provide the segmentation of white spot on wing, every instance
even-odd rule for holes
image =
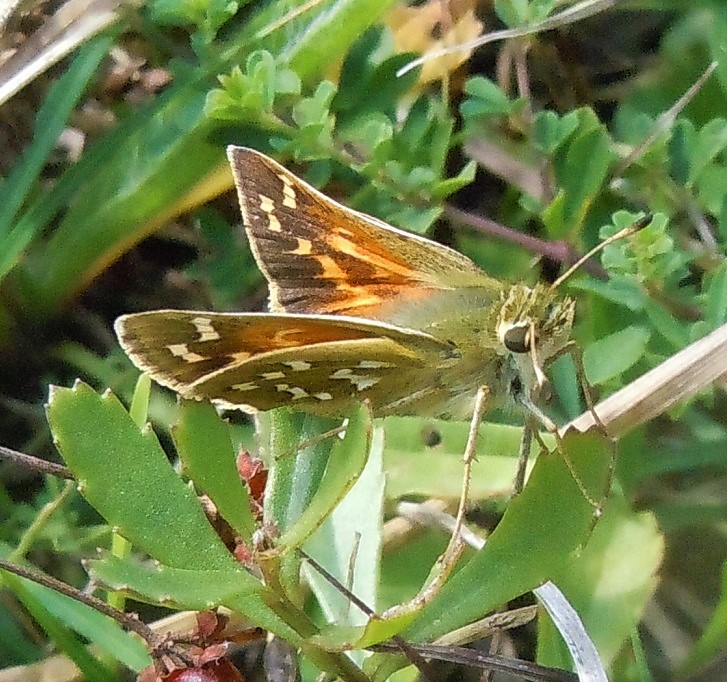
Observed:
[[[201,342],[219,340],[221,335],[214,329],[211,319],[202,317],[196,317],[191,320],[191,322],[195,327],[199,335],[197,341]]]
[[[268,228],[274,232],[281,232],[281,225],[275,214],[274,216],[275,204],[271,198],[261,194],[259,195],[260,201],[260,209],[268,215]]]
[[[166,347],[175,357],[179,357],[189,363],[199,362],[208,359],[205,357],[193,352],[189,351],[187,344],[182,343],[178,344],[171,344]]]
[[[335,380],[348,380],[355,386],[357,391],[361,391],[373,386],[379,382],[380,378],[354,374],[352,369],[346,369],[348,368],[338,370],[328,377]]]
[[[243,392],[248,391],[259,389],[258,385],[252,382],[247,382],[233,385],[230,387],[234,390]]]
[[[296,193],[288,177],[282,174],[278,176],[283,182],[283,205],[293,209],[297,208]]]
[[[389,368],[394,366],[390,363],[379,361],[367,360],[363,360],[358,363],[357,368],[364,369],[374,369]]]
[[[308,370],[312,367],[311,363],[304,361],[297,360],[295,361],[281,363],[289,367],[294,371],[298,372],[299,371],[304,371]]]
[[[287,384],[279,384],[275,386],[277,391],[282,392],[287,392],[291,394],[293,400],[301,399],[309,396],[309,393],[303,389],[299,387],[294,386],[290,386]]]
[[[285,372],[280,371],[271,372],[263,373],[259,375],[262,379],[267,380],[273,380],[282,379],[286,376]]]
[[[275,205],[272,199],[264,195],[260,194],[259,196],[260,200],[260,206],[261,210],[267,213],[270,213],[274,211]]]

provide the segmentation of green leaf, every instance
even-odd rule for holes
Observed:
[[[527,23],[529,14],[528,0],[495,0],[494,8],[497,15],[509,28],[520,26]]]
[[[49,192],[30,207],[21,221],[29,229],[41,229],[64,205],[69,207],[50,237],[27,260],[20,294],[23,305],[33,315],[46,316],[106,267],[122,248],[141,239],[182,209],[178,204],[196,184],[216,167],[224,164],[224,148],[209,140],[202,123],[205,91],[199,82],[171,89],[156,101],[151,110],[144,110],[87,151],[82,158]]]
[[[375,24],[394,3],[394,0],[336,0],[327,4],[316,20],[308,23],[307,28],[302,35],[296,36],[296,41],[290,41],[287,48],[282,55],[282,61],[287,62],[304,82],[309,81],[329,67],[333,59],[342,56],[353,43],[371,26]]]
[[[296,95],[300,93],[301,83],[297,75],[289,69],[279,66],[270,52],[260,49],[250,54],[246,60],[244,74],[237,64],[229,74],[217,76],[222,88],[211,90],[207,96],[205,106],[205,114],[210,117],[222,120],[231,120],[237,123],[250,122],[258,122],[265,127],[270,124],[264,115],[272,113],[278,95]]]
[[[331,450],[326,470],[314,495],[295,523],[282,534],[278,542],[279,547],[298,547],[319,528],[352,487],[362,472],[368,457],[372,434],[372,427],[370,409],[367,405],[360,405],[353,410],[349,418],[344,438],[336,440]]]
[[[687,119],[682,118],[677,121],[673,128],[668,147],[670,164],[670,175],[679,185],[686,185],[690,175],[691,155],[696,139],[696,132],[693,123]]]
[[[319,529],[305,544],[305,551],[373,610],[377,610],[382,537],[384,486],[385,479],[383,469],[384,430],[379,425],[374,432],[370,455],[361,475],[352,488]],[[312,567],[303,563],[306,577],[321,606],[328,621],[340,625],[358,625],[366,622],[367,616],[350,603],[349,599]]]
[[[458,500],[461,494],[463,464],[462,456],[467,440],[470,424],[412,417],[388,417],[382,422],[386,432],[385,467],[387,474],[386,488],[387,498],[395,500],[405,496],[412,495]],[[473,465],[469,498],[477,500],[511,494],[517,464],[517,460],[523,428],[507,425],[484,423],[480,427],[476,444],[477,458]],[[531,454],[538,454],[534,445]]]
[[[52,603],[56,594],[46,588],[42,591],[32,590],[30,581],[26,581],[14,575],[2,572],[2,579],[3,585],[12,590],[14,594],[33,619],[54,643],[55,647],[73,661],[89,682],[105,682],[116,679],[111,669],[91,654],[85,642],[62,620],[52,613],[45,603],[45,597],[49,596]]]
[[[153,432],[147,427],[140,430],[115,396],[108,391],[101,397],[85,384],[77,382],[73,389],[55,387],[51,389],[47,413],[54,440],[65,462],[77,478],[80,492],[121,535],[157,560],[170,566],[191,569],[215,569],[235,567],[236,563],[209,524],[194,493],[175,473]]]
[[[447,197],[473,182],[476,174],[477,166],[476,162],[473,160],[466,164],[458,174],[454,177],[437,182],[431,189],[431,197],[436,200],[441,200]]]
[[[178,453],[185,467],[186,472],[199,488],[211,498],[220,514],[246,541],[250,541],[257,526],[252,514],[248,490],[237,471],[235,453],[228,425],[220,418],[215,409],[209,402],[181,401],[179,423],[171,430]]]
[[[623,497],[614,495],[583,551],[571,557],[553,579],[576,610],[606,665],[612,661],[639,623],[658,583],[656,576],[664,555],[664,539],[653,516],[648,513],[636,513],[629,509]],[[548,619],[539,619],[538,662],[555,666],[568,664],[562,639]]]
[[[591,279],[581,279],[571,282],[571,287],[578,290],[591,292],[606,300],[628,308],[633,311],[639,311],[643,309],[648,297],[642,286],[631,277],[620,274],[613,274],[607,282]]]
[[[680,350],[688,345],[690,338],[688,326],[685,322],[676,319],[672,313],[657,303],[649,299],[645,303],[644,311],[656,331],[667,340],[674,350]]]
[[[556,162],[556,174],[558,182],[564,193],[563,221],[568,226],[581,224],[592,202],[600,191],[609,171],[610,165],[615,156],[611,148],[611,139],[603,127],[599,126],[578,134],[570,140],[566,148],[564,160]]]
[[[32,582],[28,581],[25,586],[29,593],[62,623],[66,625],[95,645],[108,656],[137,672],[152,662],[144,644],[124,630],[116,621],[94,609],[71,598]]]
[[[486,614],[497,606],[524,593],[558,574],[567,558],[586,539],[593,520],[594,510],[571,473],[571,467],[593,499],[599,499],[610,477],[611,450],[606,439],[595,430],[584,434],[569,432],[562,440],[562,451],[566,453],[571,466],[566,465],[560,450],[539,457],[524,491],[512,500],[504,516],[482,550],[450,579],[412,627],[407,630],[406,637],[416,641],[429,641]]]
[[[102,559],[89,561],[89,570],[94,579],[115,590],[125,592],[144,601],[180,609],[206,610],[223,605],[245,616],[258,625],[284,638],[293,645],[301,644],[301,636],[270,607],[280,606],[280,600],[259,581],[237,564],[232,569],[214,570],[190,570],[166,566],[161,564],[143,565],[132,560],[122,560],[107,554]]]
[[[283,533],[293,526],[310,503],[323,477],[334,441],[332,437],[320,439],[321,434],[340,425],[340,421],[280,409],[261,413],[257,418],[258,440],[262,456],[269,465],[269,477],[264,502],[265,520],[273,523]]]
[[[3,247],[0,251],[0,282],[17,262],[24,250],[41,230],[42,224],[21,220],[11,227],[18,211],[27,199],[58,140],[61,131],[67,124],[67,120],[101,61],[108,53],[114,37],[105,36],[96,39],[83,46],[59,79],[49,90],[45,100],[38,113],[33,141],[26,147],[22,158],[0,185],[0,237]]]
[[[467,81],[465,85],[465,93],[470,96],[460,106],[463,117],[471,119],[491,116],[506,115],[510,113],[514,104],[503,90],[491,80],[480,76],[475,76]]]
[[[705,293],[705,323],[709,326],[707,331],[711,331],[719,327],[727,321],[727,263],[724,262],[710,273],[707,287]]]
[[[613,333],[592,343],[585,349],[583,357],[587,379],[594,385],[602,384],[626,371],[638,362],[643,356],[651,335],[650,329],[639,326],[632,326]]]
[[[397,103],[417,82],[419,70],[413,69],[401,77],[396,77],[396,72],[415,56],[407,52],[390,56],[393,46],[381,26],[374,26],[364,33],[347,54],[342,67],[338,85],[338,91],[333,106],[339,119],[344,121],[361,120],[372,114],[384,115],[391,120],[395,120]]]
[[[544,155],[550,155],[565,142],[576,129],[579,123],[578,111],[574,111],[562,117],[553,111],[541,111],[536,114],[533,124],[533,141],[537,149]]]
[[[173,568],[156,562],[143,564],[132,558],[121,559],[106,553],[101,559],[88,561],[89,571],[95,580],[108,587],[128,593],[149,603],[184,609],[202,610],[215,607],[239,596],[246,596],[252,601],[259,600],[265,589],[261,582],[238,564],[230,569],[212,570]]]
[[[695,146],[690,149],[690,170],[687,184],[692,185],[721,151],[727,146],[727,120],[720,118],[715,118],[708,123],[697,133]]]
[[[339,138],[343,141],[355,143],[367,151],[369,158],[375,161],[377,157],[388,157],[391,152],[391,147],[390,143],[394,134],[394,127],[390,120],[385,115],[373,112],[360,119],[356,119],[351,125],[343,129],[339,126],[337,131]]]

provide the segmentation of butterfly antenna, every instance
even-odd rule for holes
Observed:
[[[550,288],[555,289],[570,276],[588,260],[605,247],[616,241],[632,235],[649,225],[653,219],[653,214],[648,213],[630,226],[623,229],[602,241],[581,258],[551,284]]]

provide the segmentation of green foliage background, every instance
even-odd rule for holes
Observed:
[[[401,497],[457,499],[466,426],[399,419],[373,425],[364,410],[353,416],[345,441],[313,445],[275,464],[265,513],[280,525],[283,551],[269,561],[265,586],[239,567],[208,525],[193,494],[168,464],[163,452],[180,454],[187,477],[212,498],[241,538],[252,538],[255,525],[231,458],[240,445],[274,457],[293,450],[323,427],[300,415],[273,415],[263,420],[256,438],[251,423],[236,417],[228,428],[205,406],[176,406],[173,395],[137,389],[137,413],[126,414],[138,377],[110,334],[114,317],[121,313],[164,307],[258,311],[264,299],[263,284],[241,232],[223,148],[230,143],[258,147],[349,206],[460,248],[494,276],[516,281],[553,278],[556,262],[533,259],[565,245],[581,253],[647,211],[655,216],[650,228],[603,251],[607,281],[582,272],[565,286],[579,300],[576,333],[590,379],[605,396],[727,321],[727,10],[721,2],[625,2],[572,25],[482,47],[443,83],[418,85],[418,71],[395,75],[414,55],[397,53],[387,15],[394,0],[328,0],[297,14],[302,2],[153,2],[127,13],[114,27],[81,47],[32,94],[21,91],[4,109],[30,102],[37,117],[26,121],[20,153],[6,160],[0,194],[0,444],[55,459],[57,445],[84,492],[4,466],[0,500],[0,555],[35,565],[79,587],[86,579],[79,560],[113,543],[109,526],[118,527],[134,549],[109,552],[91,565],[93,578],[157,607],[198,608],[224,603],[298,647],[306,666],[360,680],[364,676],[343,653],[399,633],[416,642],[430,641],[552,578],[576,607],[614,680],[682,679],[721,659],[727,634],[724,582],[727,437],[725,382],[621,439],[611,502],[591,538],[587,531],[591,510],[558,457],[541,457],[526,490],[504,513],[520,432],[517,414],[488,415],[473,479],[471,521],[494,531],[487,549],[467,561],[424,611],[397,612],[385,621],[341,617],[340,597],[305,568],[314,598],[299,577],[301,546],[344,577],[353,533],[362,532],[354,591],[379,612],[414,596],[447,539],[430,530],[391,551],[381,525]],[[89,679],[112,679],[115,659],[138,671],[146,654],[94,613],[5,574],[0,605],[0,661],[21,666],[45,657],[45,637],[75,661]],[[122,46],[173,76],[164,90],[135,99],[103,89],[112,46]],[[57,137],[94,98],[114,115],[114,124],[89,137],[77,163],[53,156]],[[487,29],[533,26],[561,9],[556,2],[500,0],[477,7]],[[518,642],[520,655],[568,668],[567,653],[545,615]],[[551,369],[557,398],[549,408],[559,424],[583,410],[572,367],[564,360]],[[603,446],[574,444],[573,459],[585,480],[599,481]],[[366,662],[366,675],[382,680],[402,663],[379,654]],[[682,110],[670,110],[714,60],[717,68]],[[77,376],[100,392],[109,386],[122,402],[82,385],[54,391],[46,422],[47,385],[71,386]],[[134,561],[134,550],[159,560],[158,571]],[[482,215],[512,229],[495,239]],[[87,640],[106,654],[88,655]],[[141,428],[148,417],[158,436]]]

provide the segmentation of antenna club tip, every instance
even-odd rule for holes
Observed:
[[[649,212],[635,222],[632,227],[633,231],[638,231],[646,227],[653,221],[654,217],[653,213]]]

